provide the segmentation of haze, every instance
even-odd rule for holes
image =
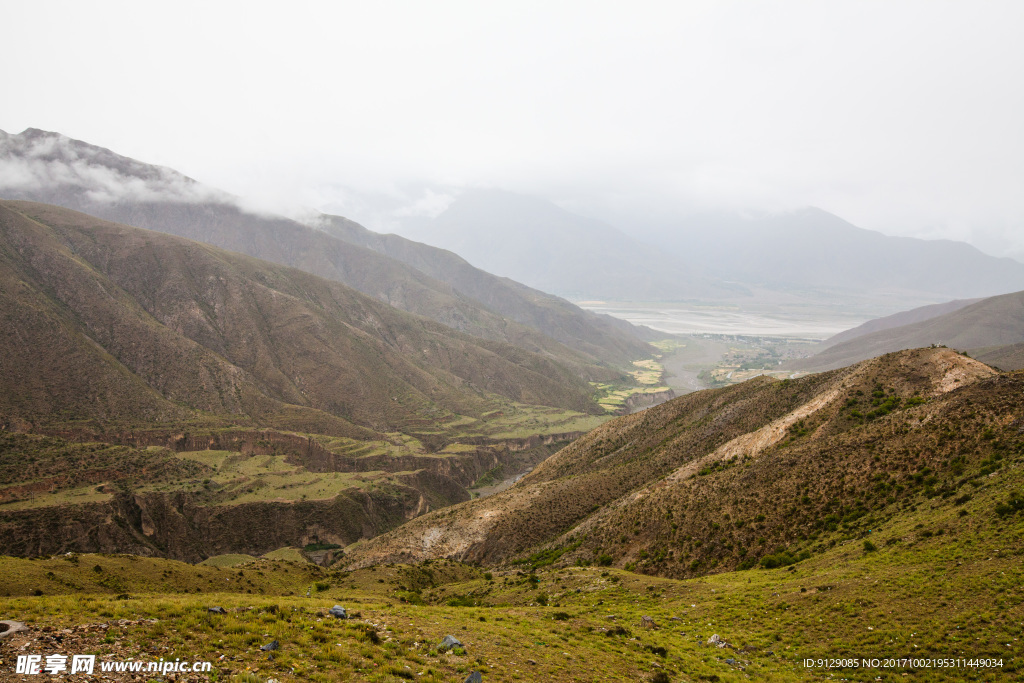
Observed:
[[[680,216],[703,211],[778,211],[813,205],[882,233],[967,240],[991,254],[1024,257],[1024,77],[1024,5],[1017,2],[646,3],[336,3],[332,4],[82,3],[14,4],[5,8],[6,35],[0,46],[0,76],[5,84],[0,129],[15,132],[31,126],[65,133],[149,162],[166,165],[275,209],[306,206],[346,213],[377,228],[387,227],[380,206],[393,213],[438,213],[462,187],[496,187],[545,197],[579,213],[602,217],[629,233],[669,226]]]

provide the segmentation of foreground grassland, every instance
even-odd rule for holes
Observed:
[[[13,671],[13,652],[55,653],[69,647],[115,658],[213,660],[216,681],[462,681],[471,670],[481,671],[485,681],[535,681],[658,680],[681,681],[914,680],[1018,680],[1023,613],[1024,513],[993,511],[1003,501],[982,488],[952,519],[945,519],[945,506],[925,505],[871,535],[871,547],[858,540],[840,541],[826,551],[786,567],[730,572],[681,581],[594,566],[545,566],[543,557],[489,570],[442,560],[412,566],[386,565],[347,573],[298,562],[259,560],[237,567],[221,568],[130,556],[74,555],[35,560],[1,558],[0,616],[27,622],[33,631],[13,637],[0,653],[2,676]],[[996,659],[1002,667],[855,669],[830,670],[804,667],[805,658]],[[438,652],[436,645],[450,633],[465,644],[465,651]],[[339,622],[325,612],[334,604],[344,605],[355,618]],[[272,660],[260,647],[274,639],[281,643]],[[713,634],[730,643],[722,649],[707,644]],[[227,615],[208,614],[210,606],[224,607]],[[63,633],[65,646],[47,639]],[[652,618],[655,628],[644,628],[643,616]]]

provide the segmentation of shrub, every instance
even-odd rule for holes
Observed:
[[[865,540],[863,544],[863,548],[865,552],[873,552],[877,551],[877,547],[869,540]]]

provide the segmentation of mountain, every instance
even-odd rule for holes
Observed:
[[[109,222],[51,205],[7,201],[0,203],[4,288],[3,413],[9,418],[43,421],[84,419],[129,420],[172,420],[196,412],[245,416],[258,424],[280,424],[290,413],[382,431],[407,431],[411,424],[432,425],[458,415],[479,415],[495,407],[494,397],[597,413],[589,385],[550,359],[504,343],[486,341],[397,310],[335,282],[195,242]]]
[[[696,216],[673,224],[668,229],[646,233],[645,238],[688,264],[702,264],[711,275],[773,290],[885,300],[898,305],[908,302],[932,303],[939,300],[986,297],[1024,289],[1024,264],[1008,258],[991,257],[965,243],[947,240],[929,240],[888,236],[858,227],[821,209],[808,208],[794,212],[758,218],[715,215]]]
[[[506,343],[481,339],[392,307],[337,282],[186,239],[111,222],[50,204],[0,200],[0,479],[0,553],[29,554],[52,551],[130,552],[197,561],[221,552],[264,552],[316,538],[342,545],[389,529],[420,513],[470,498],[469,488],[480,479],[527,470],[556,449],[606,419],[589,383],[551,358]]]
[[[0,132],[0,196],[56,204],[118,222],[185,237],[299,269],[343,283],[398,308],[428,317],[451,328],[489,340],[506,342],[559,360],[590,379],[605,380],[618,376],[605,365],[621,366],[653,352],[645,342],[650,333],[578,308],[568,302],[478,270],[448,252],[366,231],[335,216],[313,220],[325,229],[317,230],[286,218],[244,211],[231,195],[203,185],[171,169],[149,165],[58,134],[29,129],[16,136]]]
[[[564,565],[580,559],[674,578],[741,568],[782,553],[823,552],[818,537],[858,535],[860,529],[876,529],[922,499],[952,508],[967,483],[999,468],[1002,449],[1020,449],[1018,411],[1024,407],[1024,377],[1003,375],[947,348],[902,351],[839,370],[783,381],[760,377],[736,386],[688,394],[640,413],[608,422],[552,456],[507,491],[422,516],[389,533],[348,549],[349,567],[442,557],[493,563],[528,557],[553,559]]]
[[[835,344],[811,357],[788,362],[785,367],[798,370],[819,371],[840,367],[888,352],[937,344],[968,351],[992,347],[999,347],[1020,343],[1024,338],[1024,291],[983,299],[941,315],[898,327],[888,327]],[[910,311],[906,317],[913,317],[921,313]]]
[[[745,289],[706,277],[700,267],[667,257],[659,249],[640,243],[607,224],[571,213],[546,200],[498,190],[471,190],[462,193],[447,209],[413,233],[416,237],[458,253],[479,268],[570,298],[645,301],[664,301],[717,298],[749,294]]]
[[[869,334],[928,320],[960,309],[977,302],[982,299],[963,299],[943,303],[927,305],[910,310],[896,313],[868,321],[858,326],[835,335],[823,341],[820,346],[826,348]]]
[[[660,340],[664,334],[610,316],[591,314],[561,298],[549,295],[508,278],[498,277],[473,266],[454,252],[410,240],[394,234],[379,234],[340,216],[322,215],[313,221],[313,226],[348,243],[367,248],[407,264],[432,277],[447,283],[458,292],[471,296],[489,309],[519,323],[540,331],[558,341],[600,359],[615,361],[634,358],[649,352],[647,347],[638,343],[638,339]]]

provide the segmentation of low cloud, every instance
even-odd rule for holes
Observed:
[[[236,203],[229,194],[201,184],[171,169],[144,164],[118,155],[108,150],[83,143],[59,134],[30,129],[17,136],[0,132],[0,195],[31,198],[42,192],[49,193],[73,190],[92,203],[114,203],[128,201],[200,203],[205,202]]]

